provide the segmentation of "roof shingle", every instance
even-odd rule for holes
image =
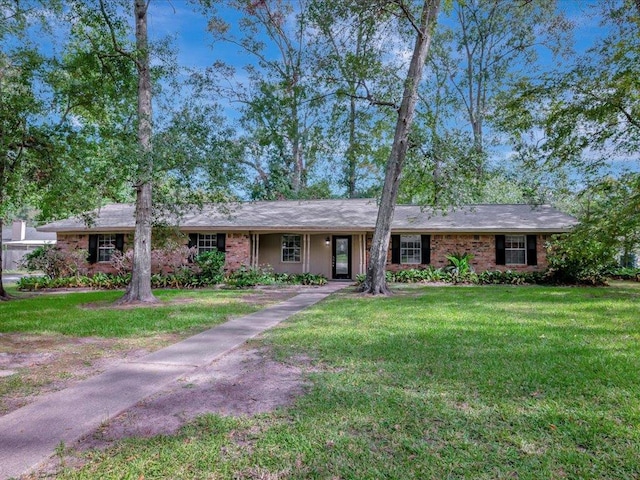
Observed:
[[[338,200],[311,200],[265,201],[241,203],[224,206],[210,204],[183,216],[177,221],[165,218],[169,223],[178,224],[183,230],[190,231],[207,230],[240,231],[372,231],[375,227],[378,209],[375,199],[342,199]],[[521,231],[547,233],[567,231],[578,222],[574,217],[565,214],[548,205],[509,205],[486,204],[462,207],[445,213],[414,205],[397,205],[391,229],[398,232],[517,232]],[[130,204],[110,204],[101,208],[95,217],[95,222],[90,228],[81,218],[70,218],[50,223],[39,228],[42,232],[129,231],[134,229],[134,206]]]

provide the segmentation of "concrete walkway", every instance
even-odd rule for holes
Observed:
[[[237,318],[139,359],[118,366],[69,388],[43,396],[34,402],[0,418],[0,479],[6,479],[28,473],[50,457],[58,444],[69,446],[107,421],[179,378],[209,364],[264,331],[348,285],[344,283],[331,283],[323,287],[311,288],[290,299],[247,316]]]

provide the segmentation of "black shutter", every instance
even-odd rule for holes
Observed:
[[[217,235],[216,246],[218,251],[222,252],[226,252],[226,234],[224,233],[218,233]]]
[[[537,265],[537,240],[536,235],[527,235],[526,239],[527,257],[527,265],[533,266]]]
[[[496,265],[506,265],[505,244],[505,235],[495,235],[496,257]]]
[[[98,236],[96,235],[89,235],[88,246],[88,262],[92,264],[97,262],[98,252],[97,244]]]
[[[391,246],[392,250],[391,263],[394,264],[400,264],[400,244],[401,240],[400,235],[391,235]]]
[[[430,254],[430,235],[421,235],[421,263],[426,265],[431,263]]]
[[[124,250],[124,234],[116,234],[115,237],[115,247],[117,251],[123,252]]]
[[[197,249],[198,243],[198,234],[196,233],[190,233],[189,235],[188,248],[191,248],[196,247]]]

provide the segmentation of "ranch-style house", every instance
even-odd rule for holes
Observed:
[[[365,272],[378,209],[376,201],[369,199],[344,199],[340,200],[263,201],[240,203],[222,206],[210,204],[174,221],[182,235],[184,244],[203,252],[214,248],[226,253],[225,269],[231,271],[242,267],[271,266],[276,273],[319,273],[330,279],[354,279],[356,275]],[[452,253],[469,253],[473,255],[472,264],[477,273],[485,270],[544,271],[547,266],[545,243],[551,235],[567,232],[577,223],[576,219],[547,205],[499,204],[465,206],[445,213],[414,205],[398,205],[395,210],[387,266],[389,270],[448,265],[446,256]],[[83,249],[88,251],[87,268],[90,273],[113,271],[110,258],[116,250],[124,251],[132,246],[134,227],[134,204],[109,204],[97,211],[90,226],[81,218],[70,218],[50,223],[39,228],[43,232],[56,232],[58,247],[64,250]]]

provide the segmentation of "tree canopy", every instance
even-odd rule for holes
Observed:
[[[637,248],[638,191],[640,10],[633,0],[588,1],[585,7],[542,1],[449,1],[428,30],[433,35],[428,53],[418,66],[427,73],[410,80],[405,76],[425,3],[405,0],[327,0],[195,1],[180,6],[160,1],[0,0],[3,17],[0,26],[0,220],[7,220],[28,205],[37,208],[42,219],[78,214],[110,201],[133,201],[144,184],[154,185],[150,213],[204,202],[243,199],[313,198],[374,196],[386,202],[412,202],[444,208],[475,202],[555,202],[595,225],[611,225],[611,249]],[[186,13],[198,21],[211,48],[187,68],[180,37],[155,32]],[[389,162],[398,152],[398,118],[410,86],[416,86],[415,106],[402,139],[402,162],[393,175],[393,195],[384,194]],[[593,42],[572,44],[571,33],[581,27],[566,20],[578,16],[598,24]],[[135,34],[135,6],[138,12],[152,11],[149,43],[140,43]]]

